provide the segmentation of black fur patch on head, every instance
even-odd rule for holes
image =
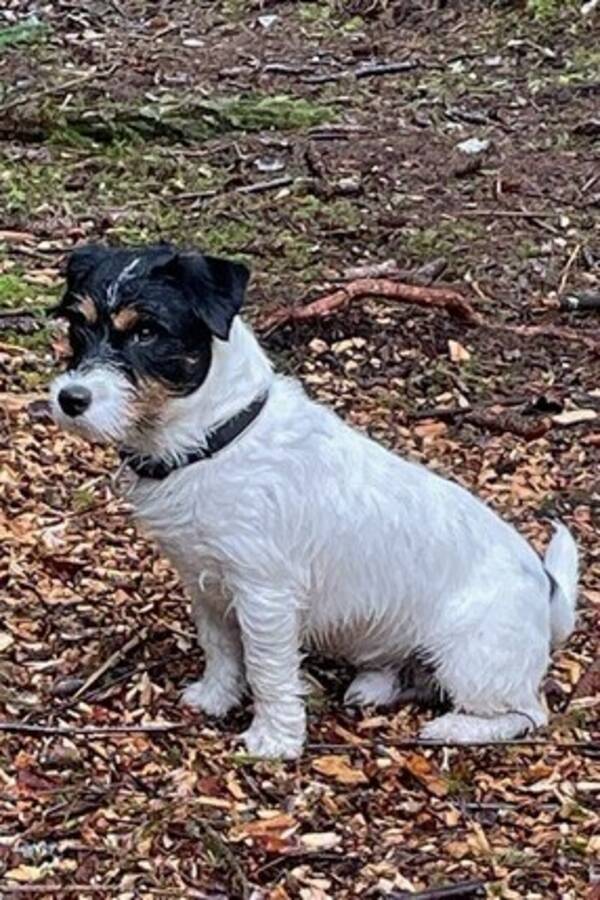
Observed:
[[[115,249],[89,244],[74,251],[68,261],[66,291],[54,314],[64,316],[69,321],[69,335],[73,353],[70,368],[97,363],[111,364],[122,370],[134,385],[158,381],[172,394],[188,395],[203,383],[209,370],[213,337],[227,341],[233,319],[241,307],[249,274],[243,265],[194,252],[180,251],[168,245],[160,245],[137,249]]]

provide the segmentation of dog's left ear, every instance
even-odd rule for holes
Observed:
[[[244,300],[245,290],[250,274],[248,269],[243,264],[196,253],[180,253],[168,266],[169,273],[176,278],[189,298],[197,315],[214,335],[222,340],[228,339],[233,319],[240,309]]]

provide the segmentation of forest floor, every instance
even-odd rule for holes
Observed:
[[[599,760],[600,488],[600,310],[568,311],[560,298],[600,292],[600,20],[570,3],[541,20],[516,3],[351,1],[334,3],[171,0],[34,3],[6,0],[0,20],[0,897],[184,897],[324,900],[360,897],[487,897],[578,900],[600,896]],[[217,723],[180,707],[180,690],[202,670],[185,596],[171,568],[134,528],[110,485],[115,453],[61,434],[49,421],[42,398],[65,348],[64,335],[42,314],[60,295],[63,259],[70,248],[87,240],[133,243],[165,239],[245,260],[253,271],[247,311],[280,368],[301,378],[310,393],[389,447],[469,486],[543,549],[556,516],[572,527],[581,548],[582,576],[577,631],[554,660],[544,687],[551,722],[531,743],[438,749],[411,742],[432,711],[410,707],[355,713],[340,705],[349,672],[310,657],[309,746],[299,763],[259,762],[244,755],[236,737],[249,721],[251,705]],[[329,294],[366,266],[369,274],[407,270],[402,279],[453,287],[474,305],[477,321],[375,295],[355,299],[330,316],[265,328],[270,314]]]

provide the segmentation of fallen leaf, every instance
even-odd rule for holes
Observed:
[[[455,363],[460,363],[469,361],[472,358],[470,353],[462,344],[452,339],[448,339],[448,347],[450,360]]]
[[[4,651],[14,643],[14,637],[10,633],[6,632],[0,632],[0,652]]]
[[[341,837],[333,832],[312,832],[300,836],[300,841],[304,847],[310,850],[321,850],[330,849],[338,845],[341,841]]]
[[[5,874],[5,878],[22,883],[29,883],[38,881],[46,875],[47,869],[24,864],[9,870]]]
[[[313,769],[318,772],[332,778],[341,784],[350,785],[365,783],[369,780],[362,770],[353,767],[347,755],[327,755],[314,760],[312,765]]]
[[[448,785],[432,762],[423,756],[414,753],[409,755],[404,762],[405,768],[431,793],[435,796],[442,797],[448,793]]]
[[[230,836],[232,840],[242,840],[246,838],[264,835],[273,832],[283,832],[296,827],[297,823],[294,818],[286,814],[281,814],[255,820],[238,825],[231,829]]]
[[[552,421],[556,424],[563,426],[568,426],[594,420],[597,416],[597,412],[593,409],[572,409],[552,416]]]

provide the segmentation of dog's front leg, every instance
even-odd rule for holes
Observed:
[[[192,615],[196,625],[199,643],[205,653],[205,670],[202,678],[188,686],[181,697],[183,702],[212,716],[222,716],[239,703],[244,692],[244,682],[242,666],[242,647],[238,623],[233,612],[225,610],[201,592],[195,592],[192,598]]]
[[[251,596],[236,596],[236,606],[243,644],[246,676],[254,698],[254,717],[250,727],[243,736],[249,753],[260,757],[294,759],[301,754],[306,728],[306,717],[300,671],[300,636],[298,616],[294,597],[284,592],[265,590]]]

